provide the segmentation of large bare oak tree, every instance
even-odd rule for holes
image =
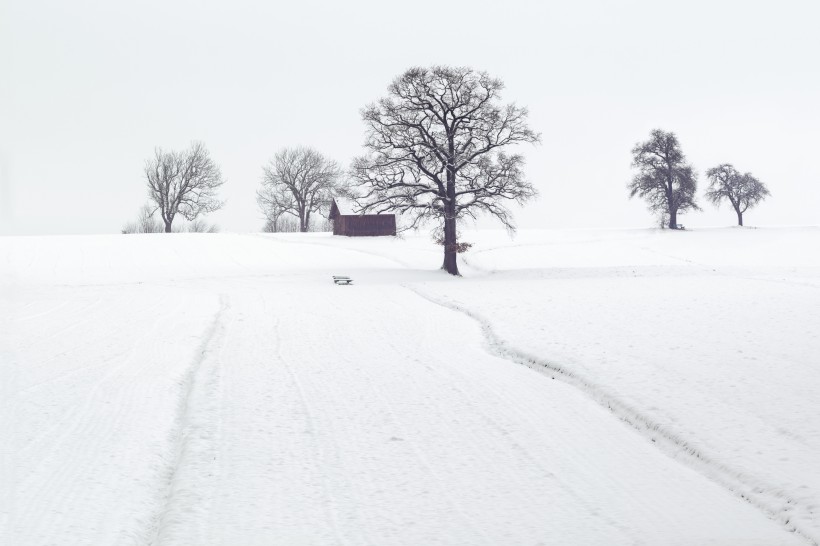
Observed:
[[[518,143],[537,143],[540,137],[527,126],[527,110],[512,104],[500,105],[500,94],[504,86],[501,80],[466,67],[435,66],[431,68],[412,68],[393,81],[388,88],[388,96],[364,108],[362,116],[367,128],[365,146],[367,154],[354,160],[351,171],[351,188],[362,212],[399,212],[409,219],[411,229],[430,219],[440,222],[443,231],[444,253],[443,270],[458,276],[457,259],[458,243],[457,220],[463,217],[474,217],[483,212],[495,217],[510,230],[514,229],[511,215],[503,204],[508,201],[523,203],[536,196],[536,190],[525,178],[523,171],[524,160],[521,155],[505,153],[505,148]]]
[[[700,210],[695,200],[697,185],[697,176],[692,166],[686,162],[675,133],[655,129],[651,133],[649,140],[636,144],[632,151],[633,159],[632,166],[639,171],[628,185],[631,197],[639,196],[647,201],[650,210],[659,214],[668,219],[668,226],[672,229],[677,229],[677,215],[687,210]]]
[[[264,214],[269,225],[276,229],[282,215],[290,214],[299,219],[300,232],[308,232],[310,225],[311,215],[328,207],[332,194],[340,182],[341,170],[336,162],[327,158],[314,149],[305,147],[285,148],[278,152],[263,169],[262,187],[257,191],[257,203]]]
[[[200,214],[212,212],[222,207],[224,202],[217,199],[216,192],[224,182],[219,168],[211,158],[205,146],[200,142],[194,142],[189,149],[180,152],[166,151],[156,148],[154,158],[146,162],[145,171],[149,192],[149,197],[159,213],[166,233],[172,232],[172,225],[177,213],[189,221],[194,221]]]
[[[707,177],[710,181],[710,185],[705,195],[708,200],[717,206],[724,200],[729,201],[736,213],[739,226],[743,226],[743,214],[750,208],[755,206],[761,201],[771,194],[765,185],[750,173],[741,174],[730,164],[722,164],[707,171]]]

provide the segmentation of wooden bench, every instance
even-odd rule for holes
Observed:
[[[352,284],[353,280],[352,278],[345,276],[333,276],[333,282],[338,285],[348,285]]]

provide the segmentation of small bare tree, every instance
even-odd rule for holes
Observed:
[[[279,232],[278,219],[266,218],[262,228],[262,233],[275,233]]]
[[[285,204],[291,199],[285,199],[288,195],[281,191],[275,191],[274,187],[267,185],[263,182],[263,186],[257,192],[257,203],[265,218],[265,224],[262,231],[273,233],[283,231],[291,231],[283,229],[283,224],[287,218],[285,218],[286,210]]]
[[[299,147],[282,149],[274,157],[263,169],[263,178],[261,187],[257,192],[257,203],[274,230],[284,214],[294,215],[299,221],[299,232],[309,232],[311,215],[326,209],[329,205],[332,194],[339,184],[341,171],[337,163],[327,158],[312,148]]]
[[[630,197],[639,196],[647,201],[650,210],[667,219],[669,228],[677,229],[677,215],[687,210],[700,210],[695,201],[697,185],[697,176],[692,166],[686,163],[677,138],[674,133],[657,129],[652,131],[648,141],[636,144],[632,151],[633,159],[632,166],[638,169],[638,173],[629,184]]]
[[[140,209],[136,222],[129,222],[122,228],[121,232],[124,234],[149,233],[158,233],[163,231],[163,227],[153,216],[154,209],[152,208],[150,204],[146,203]]]
[[[172,233],[172,225],[177,213],[189,221],[194,221],[200,214],[212,212],[222,207],[224,202],[216,198],[216,191],[224,182],[220,170],[202,143],[194,142],[189,149],[181,152],[165,151],[157,147],[154,158],[146,162],[145,172],[149,190],[149,197],[154,204],[164,224],[165,233]]]
[[[361,113],[367,128],[365,147],[368,154],[354,160],[351,171],[353,193],[361,211],[377,212],[398,211],[409,220],[408,230],[432,219],[441,223],[443,234],[444,260],[442,268],[452,275],[459,275],[456,256],[459,250],[457,223],[459,218],[476,216],[483,212],[495,217],[510,230],[514,229],[512,218],[504,203],[510,200],[523,204],[538,193],[525,178],[523,171],[524,160],[521,155],[504,153],[505,148],[520,143],[538,143],[540,137],[527,126],[527,110],[512,104],[499,104],[503,81],[467,67],[436,66],[431,68],[412,68],[396,79],[388,88],[388,96],[366,107]]]
[[[267,219],[261,230],[265,233],[292,233],[301,232],[299,222],[296,217],[288,215],[277,220]],[[333,225],[330,220],[324,219],[319,222],[312,220],[308,230],[311,232],[327,232],[332,231]]]
[[[184,226],[185,231],[189,233],[217,233],[220,231],[218,225],[209,223],[201,218],[197,218]]]
[[[140,233],[158,233],[162,231],[162,227],[154,217],[152,207],[147,203],[141,207],[138,216],[137,225]]]
[[[730,164],[722,164],[708,170],[706,174],[711,183],[705,195],[708,200],[717,206],[724,200],[729,201],[736,213],[739,226],[743,226],[743,214],[750,208],[754,206],[771,194],[766,186],[750,173],[741,174]]]

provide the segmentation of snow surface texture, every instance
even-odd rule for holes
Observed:
[[[732,229],[683,232],[635,231],[524,231],[512,242],[501,232],[468,233],[465,239],[475,243],[457,280],[437,271],[441,251],[424,237],[351,239],[320,234],[267,236],[192,234],[0,239],[0,358],[0,544],[259,545],[527,544],[768,545],[810,544],[820,542],[820,403],[816,394],[820,385],[820,229]],[[351,275],[354,286],[335,286],[333,275]]]

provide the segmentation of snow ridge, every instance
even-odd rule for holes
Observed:
[[[189,513],[205,509],[201,502],[206,499],[201,490],[203,478],[214,475],[217,463],[215,456],[205,457],[214,451],[213,441],[218,435],[218,424],[215,419],[220,401],[218,363],[226,328],[223,317],[230,306],[226,294],[220,294],[219,308],[203,336],[195,357],[182,380],[179,406],[173,436],[174,454],[168,457],[171,462],[167,471],[167,487],[161,510],[154,516],[149,545],[174,543],[174,529]],[[181,537],[183,541],[194,539],[190,537]]]
[[[801,506],[785,491],[764,482],[755,477],[737,471],[705,454],[689,441],[618,398],[593,381],[557,363],[537,357],[511,346],[495,332],[490,321],[459,303],[446,299],[432,296],[414,287],[405,285],[406,288],[427,301],[468,316],[479,324],[487,341],[486,348],[490,354],[528,367],[553,379],[559,379],[581,390],[602,406],[650,440],[669,456],[678,461],[689,466],[751,504],[782,525],[814,546],[820,546],[820,538],[801,526],[801,520],[812,521],[811,508]]]

